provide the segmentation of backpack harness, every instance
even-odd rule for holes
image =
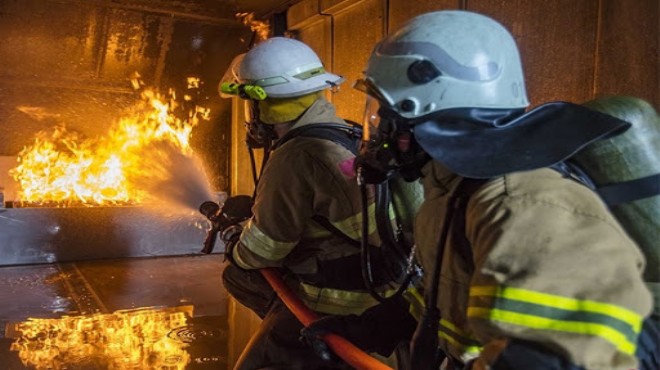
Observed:
[[[350,237],[337,228],[325,217],[318,215],[311,216],[314,221],[337,237],[361,250],[360,254],[337,258],[332,260],[318,261],[318,271],[313,274],[297,274],[304,282],[325,287],[346,290],[358,290],[367,289],[371,295],[379,301],[385,299],[373,289],[392,282],[401,284],[396,294],[403,292],[412,278],[419,272],[412,267],[411,246],[407,246],[402,242],[398,231],[393,230],[389,216],[389,206],[391,202],[391,193],[387,181],[376,185],[376,218],[378,233],[383,244],[379,247],[368,244],[368,225],[366,193],[365,185],[361,185],[363,215],[362,240],[358,241]],[[352,121],[346,121],[349,125],[334,123],[316,123],[292,129],[275,142],[269,149],[274,150],[282,146],[287,142],[297,137],[317,138],[331,141],[345,148],[357,157],[362,143],[362,126]]]

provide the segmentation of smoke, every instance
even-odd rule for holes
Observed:
[[[158,141],[149,144],[143,148],[139,160],[138,166],[130,166],[137,169],[127,174],[127,179],[133,186],[138,187],[145,192],[145,196],[149,203],[160,203],[189,210],[197,211],[202,202],[209,200],[214,200],[215,196],[202,163],[200,159],[192,154],[183,153],[174,143],[167,141]]]

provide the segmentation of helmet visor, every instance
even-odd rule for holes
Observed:
[[[363,132],[363,141],[368,141],[371,139],[371,135],[376,133],[378,128],[380,124],[380,117],[378,113],[380,108],[380,102],[372,96],[367,95],[367,98],[365,104],[365,109],[362,122]]]
[[[363,140],[368,141],[373,138],[372,135],[376,135],[381,122],[381,118],[379,112],[384,103],[381,103],[387,101],[378,91],[368,79],[360,79],[355,82],[353,87],[358,90],[366,94],[365,108],[362,121],[363,131]]]
[[[367,78],[363,79],[359,79],[354,83],[353,88],[366,94],[369,96],[373,97],[381,102],[386,105],[390,106],[391,104],[390,100],[386,98],[374,84]]]

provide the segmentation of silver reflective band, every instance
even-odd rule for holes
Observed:
[[[250,82],[255,85],[260,85],[258,86],[264,87],[282,84],[289,82],[286,78],[280,76],[265,78]]]
[[[445,50],[430,42],[393,42],[388,43],[382,43],[379,45],[378,52],[387,55],[397,56],[414,55],[423,56],[433,63],[442,73],[462,80],[471,81],[486,81],[495,79],[501,73],[501,66],[493,61],[488,61],[479,66],[473,67],[462,65],[448,54]]]
[[[284,76],[276,76],[259,79],[249,83],[258,85],[262,87],[272,86],[286,83],[291,81],[291,77],[292,78],[300,80],[305,80],[312,77],[322,74],[326,72],[323,66],[317,63],[314,63],[299,67],[293,70],[286,72]]]

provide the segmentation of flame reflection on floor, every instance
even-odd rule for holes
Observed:
[[[191,356],[187,350],[188,342],[170,334],[186,326],[193,313],[193,306],[181,306],[165,308],[145,308],[117,311],[110,314],[97,314],[74,317],[67,316],[57,319],[31,319],[13,326],[13,335],[16,339],[11,346],[11,351],[17,352],[23,365],[37,370],[82,368],[125,369],[155,369],[184,370],[191,361]]]

